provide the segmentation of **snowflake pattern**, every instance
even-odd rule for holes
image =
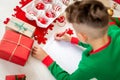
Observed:
[[[42,28],[38,27],[35,21],[31,21],[26,18],[25,13],[21,8],[25,6],[27,4],[33,0],[22,0],[19,2],[21,5],[22,6],[17,6],[14,8],[15,14],[13,14],[11,15],[22,20],[36,27],[36,29],[34,33],[34,39],[38,41],[37,42],[40,44],[43,43],[41,44],[46,44],[47,38],[46,39],[45,35],[48,34],[48,30],[53,30],[54,25],[52,24],[51,24],[46,28]],[[3,22],[6,24],[9,22],[10,18],[5,18],[7,19]]]

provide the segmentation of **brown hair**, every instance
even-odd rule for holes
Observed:
[[[81,1],[77,1],[74,3],[70,5],[66,8],[66,16],[67,20],[71,23],[79,23],[77,24],[82,23],[89,25],[93,27],[97,27],[101,28],[99,27],[104,27],[108,25],[109,17],[109,13],[108,15],[107,9],[102,3],[96,0],[85,0]]]

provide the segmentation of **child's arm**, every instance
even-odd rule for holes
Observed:
[[[82,40],[80,40],[76,37],[72,37],[67,34],[63,34],[62,32],[62,36],[60,33],[58,33],[55,35],[55,39],[59,41],[64,40],[62,41],[72,42],[70,43],[75,44],[81,46],[85,48],[87,48],[89,45],[82,42]],[[59,35],[60,35],[60,36],[59,37]]]
[[[120,27],[120,18],[116,17],[111,17],[109,23],[109,25],[116,25]]]
[[[80,41],[79,40],[77,37],[71,37],[71,41],[69,41],[73,44],[76,44],[85,48],[89,47],[89,45]]]
[[[48,54],[47,56],[47,53],[41,48],[34,47],[32,53],[33,56],[44,63],[48,68],[52,74],[56,79],[57,80],[87,80],[85,79],[86,77],[85,78],[86,74],[85,76],[86,72],[88,75],[89,71],[87,71],[88,67],[86,70],[86,68],[87,66],[84,67],[85,69],[84,71],[82,68],[78,68],[76,71],[71,74],[68,73],[64,70],[53,60],[52,59]],[[82,64],[81,66],[83,66]]]

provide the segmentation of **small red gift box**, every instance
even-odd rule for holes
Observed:
[[[7,75],[5,80],[26,80],[26,76],[23,74],[19,74],[21,75]]]
[[[31,51],[31,50],[34,40],[20,34],[12,31],[11,30],[7,30],[5,33],[4,37],[3,38],[0,43],[0,58],[2,58],[11,62],[24,66],[28,58]]]

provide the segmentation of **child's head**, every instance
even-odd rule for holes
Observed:
[[[109,16],[108,11],[107,13],[107,8],[100,2],[96,0],[85,0],[81,1],[78,1],[74,3],[67,7],[66,12],[66,17],[68,21],[68,22],[72,23],[74,28],[77,31],[75,32],[81,33],[85,33],[88,37],[92,38],[96,38],[104,36],[106,33],[108,28]]]

